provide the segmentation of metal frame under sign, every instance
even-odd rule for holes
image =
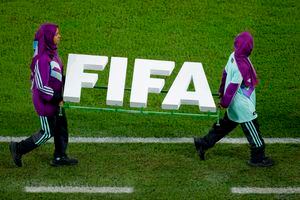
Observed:
[[[69,109],[78,109],[96,111],[116,112],[123,113],[137,114],[154,115],[161,115],[180,116],[186,116],[203,118],[204,117],[212,117],[217,119],[217,124],[219,124],[220,116],[220,111],[217,107],[217,111],[215,112],[197,113],[187,113],[177,112],[173,110],[168,112],[169,111],[154,111],[144,110],[144,108],[136,109],[129,109],[113,108],[97,107],[85,106],[81,106],[71,105],[68,103],[64,103],[64,108]],[[107,89],[107,86],[96,86],[93,88],[98,89]],[[166,93],[169,91],[165,90],[162,90],[161,93]],[[129,88],[125,88],[125,91],[131,91],[131,89]],[[218,96],[218,94],[211,94],[214,96]]]

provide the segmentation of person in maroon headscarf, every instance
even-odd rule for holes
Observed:
[[[35,35],[34,44],[34,53],[31,65],[32,98],[35,109],[39,117],[41,125],[41,129],[36,133],[21,142],[11,142],[9,146],[12,157],[14,162],[18,167],[22,167],[22,156],[48,141],[53,135],[55,145],[54,158],[51,162],[52,166],[74,165],[78,163],[77,159],[72,159],[67,156],[66,151],[68,143],[68,132],[66,115],[62,106],[63,102],[62,94],[64,82],[63,69],[63,65],[57,51],[57,46],[60,41],[61,36],[57,24],[46,23],[41,25]]]
[[[249,165],[263,167],[271,166],[275,163],[271,159],[265,156],[265,144],[260,132],[257,119],[256,106],[256,99],[255,88],[258,83],[256,72],[250,61],[249,57],[253,49],[253,38],[249,32],[242,32],[235,38],[234,45],[234,51],[230,56],[224,70],[219,90],[220,102],[220,107],[227,109],[222,120],[221,118],[219,124],[215,123],[209,133],[202,138],[200,137],[195,137],[194,142],[197,152],[201,160],[205,159],[204,155],[206,150],[214,146],[218,141],[224,137],[240,124],[245,135],[250,145],[251,155],[250,159],[248,162]]]

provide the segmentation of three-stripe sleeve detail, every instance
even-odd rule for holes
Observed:
[[[35,76],[34,78],[38,89],[42,92],[48,95],[53,96],[54,92],[53,89],[47,86],[44,86],[42,80],[39,69],[38,65],[38,61],[37,60],[35,67]]]

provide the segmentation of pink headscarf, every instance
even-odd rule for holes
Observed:
[[[240,72],[241,72],[243,78],[244,84],[248,87],[250,86],[255,87],[258,83],[256,72],[254,68],[250,62],[249,57],[252,51],[253,47],[253,38],[249,32],[242,32],[235,38],[234,45],[235,52],[234,55],[236,61]]]

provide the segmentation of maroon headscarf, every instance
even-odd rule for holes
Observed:
[[[54,44],[53,39],[56,33],[56,31],[58,27],[56,24],[46,23],[44,24],[42,24],[36,33],[35,36],[34,40],[37,41],[38,41],[38,54],[41,54],[45,52],[46,51],[52,54],[56,53],[57,46]]]
[[[45,23],[41,25],[35,34],[34,43],[33,42],[34,54],[32,59],[31,68],[32,73],[34,70],[35,65],[38,59],[42,54],[47,53],[52,56],[56,55],[57,53],[57,45],[55,44],[54,43],[53,39],[56,33],[58,26],[58,25],[50,23]]]
[[[237,63],[238,68],[242,75],[244,83],[248,88],[250,86],[255,87],[258,83],[258,81],[255,69],[254,68],[250,62],[248,58],[250,55],[252,51],[253,47],[253,38],[249,32],[241,32],[235,39],[234,43],[234,47],[235,51],[234,56]]]

